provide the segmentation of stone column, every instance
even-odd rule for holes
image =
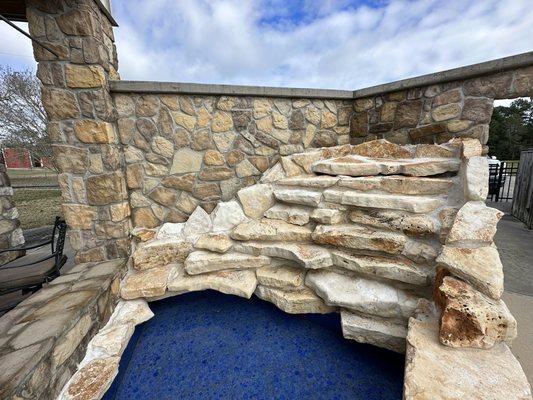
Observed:
[[[12,199],[13,193],[9,178],[7,174],[3,158],[0,153],[0,249],[10,248],[24,244],[24,238],[20,224],[18,211],[15,206]],[[8,252],[0,254],[0,265],[3,265],[23,255],[23,252]]]
[[[42,101],[48,117],[48,131],[52,144],[55,163],[60,173],[59,180],[63,198],[63,210],[70,229],[70,242],[76,253],[76,262],[96,261],[126,256],[129,248],[130,211],[123,170],[124,166],[123,155],[116,134],[116,114],[109,90],[109,79],[118,79],[117,69],[118,65],[111,23],[93,0],[26,0],[30,33],[46,44],[58,55],[56,56],[34,42],[34,56],[38,63],[37,75],[42,84]]]

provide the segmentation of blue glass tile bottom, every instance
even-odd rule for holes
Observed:
[[[104,399],[108,400],[157,399],[352,399],[381,400],[401,399],[403,380],[404,356],[372,346],[358,343],[342,338],[339,314],[317,315],[289,315],[254,296],[249,300],[212,291],[188,293],[149,304],[156,316],[137,328],[122,358],[118,375]]]

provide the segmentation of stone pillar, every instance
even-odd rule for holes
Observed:
[[[24,244],[24,238],[20,224],[18,211],[15,206],[12,199],[13,193],[9,178],[7,174],[3,158],[0,153],[0,249],[10,248]],[[8,252],[0,254],[0,265],[3,265],[23,255],[23,252]]]
[[[37,44],[33,45],[35,58],[38,63],[37,75],[42,85],[42,101],[48,117],[48,131],[52,144],[55,163],[60,173],[59,180],[63,198],[63,210],[70,229],[70,242],[76,253],[76,262],[96,261],[126,256],[129,248],[130,212],[127,192],[123,171],[124,166],[123,155],[116,134],[116,114],[109,90],[109,79],[118,79],[117,69],[118,65],[111,23],[93,0],[27,0],[27,15],[30,32],[54,51],[58,57]]]

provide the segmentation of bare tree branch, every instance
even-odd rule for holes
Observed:
[[[51,156],[52,152],[49,139],[46,130],[46,115],[40,99],[40,87],[39,82],[31,70],[16,71],[6,66],[0,66],[0,143],[2,147],[24,147],[31,151],[34,157]]]

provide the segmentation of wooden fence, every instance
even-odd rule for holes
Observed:
[[[521,152],[519,167],[515,184],[512,208],[512,215],[526,224],[528,229],[533,229],[533,148]]]

